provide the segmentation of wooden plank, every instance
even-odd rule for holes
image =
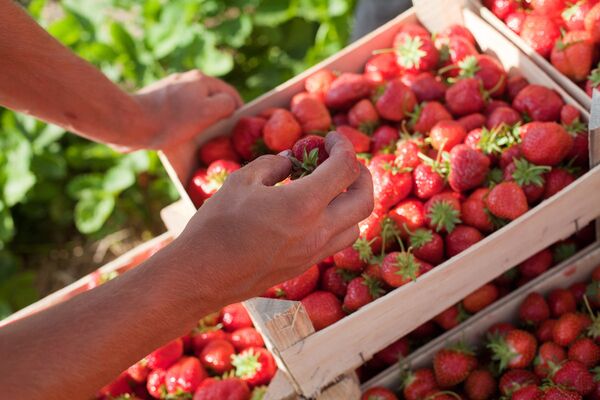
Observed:
[[[593,93],[593,97],[590,121],[589,126],[589,152],[590,166],[592,167],[600,164],[600,91],[594,89]],[[596,222],[595,227],[597,240],[600,241],[600,217]]]
[[[361,390],[358,377],[355,372],[351,372],[342,376],[340,380],[330,387],[326,389],[320,394],[316,396],[316,400],[338,400],[342,399],[347,400],[359,400],[361,396]]]
[[[448,0],[441,2],[438,0],[413,0],[413,7],[420,22],[431,32],[439,32],[447,26],[451,24],[463,24],[463,16],[462,11],[465,1],[461,0]]]
[[[314,393],[331,381],[342,371],[358,367],[376,352],[430,319],[451,305],[456,303],[473,291],[547,246],[570,235],[600,215],[600,166],[597,166],[563,191],[500,230],[411,283],[395,290],[331,326],[308,337],[287,349],[280,352],[280,356],[304,394]]]
[[[161,218],[163,221],[168,231],[176,238],[183,230],[196,211],[195,207],[190,207],[185,198],[171,204],[160,211]]]
[[[515,322],[515,318],[518,312],[518,307],[526,296],[532,292],[538,292],[546,295],[550,290],[560,287],[567,287],[576,282],[588,280],[593,269],[600,265],[600,243],[594,243],[574,256],[503,298],[481,312],[476,314],[467,321],[415,351],[406,358],[405,362],[415,368],[429,367],[433,354],[447,345],[463,338],[472,343],[476,343],[489,326],[500,321]],[[396,365],[385,370],[362,385],[363,390],[376,386],[383,386],[395,390],[399,384],[400,368]]]

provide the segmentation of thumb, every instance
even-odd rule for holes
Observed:
[[[264,185],[268,186],[272,186],[288,177],[290,175],[292,166],[290,159],[285,156],[279,155],[264,155],[249,163],[240,170],[241,171],[248,175],[250,180],[255,182],[259,182]]]

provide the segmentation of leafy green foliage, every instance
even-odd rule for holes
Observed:
[[[99,0],[93,1],[63,0],[58,2],[46,0],[24,0],[29,13],[52,35],[82,57],[97,66],[111,79],[130,92],[169,74],[197,68],[208,74],[222,78],[237,88],[246,101],[256,97],[345,46],[349,36],[350,20],[355,0]],[[46,125],[32,118],[0,109],[0,318],[36,300],[34,266],[27,265],[27,257],[33,252],[48,252],[81,233],[97,239],[126,226],[145,226],[158,219],[158,210],[176,198],[174,189],[162,169],[155,153],[143,151],[122,155],[105,146],[76,137],[55,126]]]

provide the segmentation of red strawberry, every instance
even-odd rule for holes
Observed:
[[[347,108],[361,99],[368,97],[371,91],[371,87],[367,79],[362,74],[348,73],[342,73],[330,86],[326,93],[325,102],[328,108],[339,109]]]
[[[506,106],[502,106],[495,109],[488,117],[486,123],[486,128],[491,129],[498,127],[503,124],[510,126],[513,126],[521,121],[521,116],[516,110],[511,107]]]
[[[587,169],[589,166],[589,140],[587,128],[582,131],[575,127],[583,125],[577,120],[573,124],[565,127],[569,133],[573,136],[573,144],[570,151],[566,154],[566,159],[572,161],[573,165]]]
[[[404,82],[414,93],[418,102],[431,101],[443,101],[447,89],[440,79],[435,77],[431,72],[423,72],[418,74],[408,82]]]
[[[447,234],[445,241],[446,254],[448,258],[455,256],[483,239],[483,235],[476,229],[472,227],[464,225],[457,225],[452,231]]]
[[[401,338],[386,347],[374,355],[374,359],[381,361],[387,366],[393,365],[397,363],[401,358],[405,357],[409,354],[410,350],[410,346],[409,342],[407,338]]]
[[[319,269],[317,265],[314,265],[300,275],[282,283],[274,288],[275,297],[296,301],[300,300],[315,290],[319,280]]]
[[[127,374],[134,382],[138,383],[142,383],[146,382],[150,370],[147,366],[146,360],[141,360],[127,369]]]
[[[165,369],[165,370],[178,360],[183,354],[183,341],[179,338],[168,343],[146,356],[147,367],[153,370],[158,369]]]
[[[536,335],[537,339],[541,342],[552,341],[552,332],[556,323],[556,319],[547,319],[540,324],[536,331]]]
[[[503,107],[510,107],[510,104],[503,100],[493,99],[487,103],[484,112],[485,116],[488,117],[497,109]]]
[[[449,88],[446,92],[445,98],[447,107],[454,116],[462,116],[482,111],[485,106],[485,101],[481,91],[481,82],[475,78],[466,78],[458,81]]]
[[[380,297],[384,292],[380,281],[367,275],[363,275],[352,280],[348,285],[346,294],[344,298],[343,307],[349,312],[353,312]]]
[[[263,129],[266,123],[266,119],[259,117],[241,117],[235,126],[232,133],[232,140],[233,146],[238,154],[245,160],[251,160],[259,156],[268,152],[263,139]]]
[[[215,327],[203,328],[200,332],[193,334],[192,339],[192,347],[195,354],[198,355],[208,343],[216,339],[227,339],[227,334],[222,330]]]
[[[429,37],[421,36],[410,36],[403,32],[401,32],[394,38],[393,45],[396,56],[396,60],[398,65],[404,73],[414,73],[432,70],[437,66],[439,59],[438,51],[433,42]]]
[[[354,278],[354,275],[345,270],[334,267],[330,267],[322,273],[320,287],[322,289],[330,292],[341,298],[345,296],[347,289],[349,281]]]
[[[471,32],[463,25],[455,24],[451,24],[438,33],[437,37],[440,38],[461,37],[469,41],[470,43],[475,44],[475,39]]]
[[[299,178],[310,174],[323,162],[328,158],[328,154],[325,148],[325,142],[323,137],[315,135],[308,135],[297,141],[292,148],[293,164],[292,179]]]
[[[438,265],[444,260],[444,241],[440,235],[427,229],[417,229],[410,234],[409,242],[415,256],[424,261],[433,265]]]
[[[304,97],[299,101],[291,105],[291,110],[292,114],[300,125],[304,134],[320,133],[324,133],[328,132],[332,123],[332,120],[329,112],[322,102],[311,97]],[[266,126],[270,126],[268,122]]]
[[[379,116],[372,102],[368,99],[362,99],[349,110],[348,117],[350,125],[366,133],[371,133],[379,122]]]
[[[335,264],[338,268],[353,272],[359,272],[366,267],[367,263],[373,255],[373,253],[368,240],[359,237],[353,245],[334,254],[333,258]]]
[[[477,113],[473,113],[475,114],[470,114],[465,116],[458,119],[457,122],[463,126],[465,130],[470,133],[473,131],[483,127],[486,122],[486,118],[483,114]],[[467,144],[467,139],[465,139],[465,144]]]
[[[554,342],[549,341],[544,343],[539,347],[537,356],[534,363],[535,365],[534,369],[537,376],[541,378],[546,378],[551,371],[551,365],[560,365],[567,357],[565,350]]]
[[[530,3],[531,8],[538,14],[553,16],[554,17],[559,15],[565,7],[566,0],[531,0]]]
[[[273,356],[265,348],[249,348],[232,357],[232,363],[235,368],[235,375],[247,384],[251,388],[269,383],[275,374],[277,369]]]
[[[544,393],[542,400],[580,400],[583,398],[578,393],[571,391],[558,387],[549,387]]]
[[[555,247],[554,254],[559,254],[554,256],[562,261],[567,259],[571,256],[576,253],[576,244],[568,242]],[[583,298],[586,294],[587,286],[585,282],[576,282],[569,287],[569,289],[573,294],[578,304],[583,303]],[[563,251],[565,252],[563,256]],[[565,247],[558,247],[563,246]]]
[[[236,170],[240,168],[240,166],[237,162],[228,160],[216,160],[206,169],[200,169],[196,171],[189,184],[187,190],[195,206],[200,207],[204,201],[210,197],[220,189],[229,175]]]
[[[220,321],[223,326],[224,330],[231,332],[241,328],[249,327],[253,326],[252,322],[248,313],[242,304],[243,303],[234,303],[223,308],[220,313]]]
[[[413,172],[413,186],[415,195],[421,199],[428,199],[441,192],[445,186],[445,181],[443,176],[435,169],[430,165],[423,163],[416,166]]]
[[[434,356],[433,364],[435,377],[439,387],[446,388],[454,386],[466,380],[471,372],[476,368],[477,361],[472,352],[463,346],[461,347],[439,350]]]
[[[343,312],[342,305],[335,295],[329,292],[321,291],[315,291],[303,299],[301,301],[306,310],[308,315],[316,331],[323,329],[339,320],[345,316],[345,313]]]
[[[179,361],[170,367],[167,371],[165,377],[165,382],[168,394],[183,393],[193,393],[201,382],[203,380],[207,377],[207,373],[202,367],[198,359],[194,357],[182,357]]]
[[[193,400],[214,400],[218,399],[237,400],[250,400],[251,394],[247,384],[243,381],[237,378],[228,378],[221,380],[215,380],[206,386],[201,384],[194,395]]]
[[[457,224],[461,223],[461,206],[459,196],[454,193],[448,192],[444,192],[433,196],[425,203],[426,224],[431,228],[438,232],[452,232]]]
[[[491,189],[485,201],[488,209],[495,217],[506,219],[513,220],[527,212],[529,208],[527,203],[527,199],[523,191],[519,185],[513,182],[502,182]]]
[[[522,158],[513,158],[513,162],[505,167],[503,174],[506,181],[515,181],[523,190],[527,198],[528,204],[534,204],[543,196],[545,185],[544,173],[550,170],[550,168],[546,166],[540,166],[534,165]]]
[[[373,387],[364,392],[361,397],[361,400],[396,400],[398,399],[394,393],[390,390],[386,388],[380,387]]]
[[[499,369],[503,370],[507,368],[525,368],[529,366],[535,357],[537,348],[537,342],[535,337],[527,331],[516,329],[508,332],[505,336],[499,337],[498,336],[491,338],[487,346],[492,353],[492,358],[499,363]]]
[[[402,394],[406,400],[421,400],[425,398],[425,394],[433,390],[437,389],[437,385],[433,369],[423,368],[422,369],[418,369],[413,372],[409,372],[406,377],[402,382],[403,390]]]
[[[332,119],[333,125],[338,126],[345,125],[349,125],[349,122],[347,114],[345,113],[340,112],[332,116]]]
[[[402,139],[397,143],[395,152],[396,158],[396,162],[400,167],[407,168],[415,168],[421,163],[421,159],[419,155],[423,144],[419,139],[414,139],[410,138],[408,139]]]
[[[580,362],[588,368],[591,368],[597,365],[600,360],[600,347],[592,339],[588,338],[579,338],[572,343],[568,351],[568,359]]]
[[[504,373],[501,377],[499,381],[499,387],[500,393],[506,396],[509,396],[517,390],[522,387],[529,385],[535,385],[539,384],[539,380],[537,376],[532,372],[528,370],[520,369],[510,369]]]
[[[418,132],[422,134],[428,134],[431,129],[440,121],[448,120],[452,120],[452,116],[441,103],[434,101],[426,102],[420,105],[417,105],[411,117],[410,125],[414,132]]]
[[[513,101],[520,92],[523,89],[529,85],[528,81],[521,75],[513,75],[508,78],[507,83],[507,92],[510,100]]]
[[[237,351],[241,351],[247,348],[252,347],[264,347],[264,341],[262,337],[255,328],[247,327],[249,328],[242,328],[235,331],[231,334],[230,339],[231,342]]]
[[[105,386],[100,389],[98,393],[98,397],[103,399],[105,398],[110,399],[131,393],[131,387],[128,381],[129,377],[127,373],[121,373],[114,381]]]
[[[575,181],[575,177],[569,172],[564,169],[558,168],[552,170],[545,175],[546,185],[545,183],[544,199],[551,197]]]
[[[568,312],[562,315],[561,315],[554,326],[552,334],[553,336],[553,341],[559,345],[563,346],[567,346],[574,342],[581,333],[586,327],[585,322],[580,315],[573,312]]]
[[[503,20],[512,12],[516,11],[519,6],[519,2],[514,0],[484,0],[484,5],[492,11],[499,19]]]
[[[280,152],[291,148],[298,139],[300,139],[302,132],[302,128],[292,113],[284,109],[276,109],[267,121],[263,129],[264,142],[269,149],[275,152]]]
[[[337,78],[335,74],[329,70],[325,69],[315,73],[308,77],[305,81],[305,90],[309,93],[316,94],[323,99],[324,99],[332,84]]]
[[[387,218],[385,212],[374,210],[368,218],[359,223],[360,237],[364,239],[371,244],[371,247],[374,253],[380,252],[382,245],[382,236],[384,236],[383,227],[394,223]],[[391,227],[387,227],[387,229],[394,228],[393,224]],[[393,238],[386,237],[386,241]]]
[[[411,252],[391,252],[385,256],[381,268],[383,280],[391,287],[399,287],[415,280],[424,273],[430,270],[432,266],[425,262],[416,258]]]
[[[576,301],[574,296],[569,290],[563,289],[558,288],[551,291],[547,297],[547,301],[551,311],[552,316],[556,318],[561,316],[566,313],[574,312],[576,309]]]
[[[420,36],[421,37],[431,37],[430,33],[421,25],[417,23],[403,23],[400,27],[397,33],[397,36],[401,34],[412,37]]]
[[[399,137],[399,133],[397,129],[392,127],[388,125],[383,125],[376,129],[373,134],[371,138],[371,153],[375,154],[385,149],[393,149],[394,146]]]
[[[560,38],[560,29],[551,17],[534,14],[529,14],[524,20],[520,35],[526,43],[530,46],[542,56],[546,58],[549,57],[555,42]]]
[[[432,147],[437,150],[443,149],[443,151],[450,151],[455,146],[463,142],[467,134],[467,132],[461,124],[455,121],[449,120],[443,120],[436,123],[431,129],[429,137],[430,137]]]
[[[146,383],[146,387],[149,394],[153,397],[157,399],[163,399],[166,395],[166,389],[165,380],[167,371],[164,369],[155,369],[149,373]]]
[[[200,160],[204,165],[208,165],[215,161],[220,159],[229,160],[236,162],[239,162],[239,158],[233,146],[231,137],[222,136],[221,137],[217,137],[203,144],[198,151],[198,156]]]
[[[541,399],[544,393],[538,386],[532,384],[528,384],[519,388],[512,392],[511,400],[537,400]]]
[[[561,15],[569,31],[583,30],[585,29],[584,20],[585,17],[597,2],[597,0],[581,0],[571,4],[563,11]]]
[[[572,31],[567,33],[560,39],[556,43],[551,54],[551,62],[557,70],[572,80],[578,82],[586,80],[591,70],[595,49],[588,32],[584,31]]]
[[[577,361],[569,360],[563,364],[556,370],[554,372],[551,378],[554,383],[570,390],[572,390],[582,395],[585,395],[591,393],[595,386],[593,377],[585,365]]]
[[[600,3],[594,6],[585,16],[584,21],[584,26],[586,30],[590,35],[593,42],[597,44],[600,43]]]
[[[515,110],[530,117],[534,121],[539,121],[543,122],[552,121],[558,121],[560,118],[560,113],[564,102],[557,93],[553,90],[543,86],[534,84],[530,84],[520,90],[514,99],[512,105]]]
[[[220,375],[232,369],[231,358],[235,353],[235,348],[229,341],[221,339],[216,339],[209,342],[202,350],[198,356],[204,367]]]
[[[540,275],[550,268],[553,264],[553,254],[549,249],[545,249],[540,251],[521,263],[518,267],[520,274],[526,278],[534,278]]]
[[[461,307],[457,305],[453,305],[436,316],[433,320],[443,329],[447,331],[459,325],[468,315],[465,314]]]
[[[376,99],[376,108],[380,116],[391,121],[399,121],[407,117],[414,109],[417,103],[416,97],[412,90],[402,83],[401,79],[395,79],[388,82],[386,86],[382,89],[382,94]]]
[[[436,42],[440,48],[441,60],[445,62],[445,67],[448,71],[450,76],[456,76],[458,72],[454,64],[458,63],[470,56],[477,55],[478,53],[474,43],[463,37],[453,36],[449,38],[440,40],[436,40]],[[445,72],[442,68],[442,73]]]
[[[521,150],[520,145],[511,145],[511,146],[503,150],[500,156],[499,164],[500,168],[504,170],[507,166],[514,162],[514,159],[522,157],[522,153]]]
[[[478,188],[461,205],[461,218],[464,224],[477,228],[479,231],[487,233],[493,231],[494,227],[489,215],[486,211],[485,198],[490,190],[483,188]]]
[[[488,283],[479,288],[465,297],[462,302],[463,308],[468,312],[472,314],[476,313],[482,310],[497,300],[499,296],[499,291],[497,287],[492,283]]]
[[[424,206],[421,201],[414,199],[408,199],[401,202],[389,212],[389,216],[396,224],[400,229],[401,233],[405,235],[423,226],[424,224]]]
[[[488,370],[479,369],[473,371],[468,377],[465,383],[465,391],[470,400],[486,400],[492,398],[496,390],[496,381],[492,375]]]
[[[465,78],[470,78],[475,77],[481,81],[484,90],[492,96],[499,97],[505,92],[506,87],[507,75],[502,65],[497,59],[485,54],[478,54],[478,55],[466,57],[458,65],[460,69],[459,76]]]
[[[519,308],[519,319],[526,324],[535,325],[539,325],[550,317],[550,310],[543,296],[536,292],[532,292],[524,299]]]
[[[348,125],[336,126],[336,131],[340,134],[344,136],[353,144],[354,150],[358,153],[368,152],[370,147],[370,140],[369,136],[358,130]]]
[[[393,155],[378,155],[373,158],[369,166],[373,182],[373,189],[376,208],[383,210],[387,210],[408,196],[412,190],[412,175],[403,168],[398,166]]]
[[[371,83],[378,84],[399,77],[401,73],[400,69],[397,63],[395,54],[391,52],[388,52],[379,54],[372,57],[365,63],[364,74]]]
[[[520,9],[511,13],[506,17],[505,22],[509,29],[518,34],[520,34],[523,28],[525,20],[528,15],[526,11]]]
[[[588,96],[592,97],[594,88],[595,89],[600,89],[600,66],[591,71],[590,75],[587,77],[587,81],[585,85],[585,89]]]
[[[450,171],[448,177],[448,181],[451,188],[455,191],[459,192],[471,190],[481,185],[484,181],[489,170],[490,161],[488,157],[464,144],[460,144],[453,147],[450,153]]]

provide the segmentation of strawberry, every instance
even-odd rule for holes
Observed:
[[[535,333],[538,340],[541,342],[552,341],[552,332],[557,320],[553,319],[548,319],[543,321],[537,329]]]
[[[441,192],[445,186],[445,182],[444,178],[435,168],[427,164],[423,163],[416,166],[413,172],[413,186],[415,195],[421,199],[428,199]]]
[[[221,309],[219,318],[224,330],[230,332],[232,332],[238,329],[248,327],[252,327],[253,325],[249,315],[242,303],[235,303],[225,307]]]
[[[452,231],[448,233],[445,239],[445,248],[447,257],[450,258],[462,252],[483,239],[483,235],[476,229],[472,227],[464,225],[457,225]]]
[[[567,357],[565,350],[554,342],[549,341],[544,343],[539,347],[537,356],[534,362],[534,370],[537,376],[541,378],[545,378],[550,374],[552,365],[558,365],[564,361]]]
[[[394,37],[393,46],[396,56],[397,64],[404,73],[415,73],[433,70],[437,66],[439,59],[438,51],[430,38],[425,36],[411,36],[402,31]]]
[[[376,207],[382,210],[387,210],[408,196],[412,190],[412,175],[403,168],[398,166],[393,155],[378,155],[373,158],[368,168],[372,175],[374,196]]]
[[[412,90],[402,83],[401,79],[394,79],[390,81],[381,89],[382,93],[377,99],[375,105],[378,112],[381,117],[392,121],[400,121],[408,116],[414,109],[417,103],[416,97]]]
[[[444,192],[433,196],[425,203],[425,213],[426,217],[425,222],[430,228],[438,232],[452,232],[457,224],[461,223],[461,207],[459,197],[454,193]]]
[[[379,116],[372,102],[368,99],[363,99],[356,103],[348,112],[348,118],[350,125],[366,133],[372,133],[378,124],[379,122]]]
[[[98,397],[104,399],[112,399],[122,395],[126,395],[131,393],[131,387],[128,381],[129,377],[127,373],[121,373],[114,381],[106,385],[100,389],[98,393]]]
[[[525,18],[520,34],[521,38],[532,48],[542,56],[546,58],[549,57],[555,42],[560,38],[560,29],[551,17],[543,15],[534,14],[530,14]]]
[[[164,369],[155,369],[149,373],[146,383],[146,387],[149,394],[153,397],[157,399],[162,399],[167,395],[165,381],[167,371]]]
[[[146,382],[150,370],[147,366],[147,361],[144,359],[134,364],[127,369],[127,374],[134,382],[138,383],[142,383]]]
[[[588,96],[592,97],[594,88],[595,89],[600,89],[600,64],[598,67],[591,71],[590,75],[587,77],[587,81],[585,85],[585,89]]]
[[[577,361],[589,368],[596,366],[600,360],[600,347],[592,339],[588,338],[579,338],[572,343],[568,351],[568,358],[571,360]]]
[[[470,400],[485,400],[493,398],[496,390],[496,381],[490,372],[484,369],[479,369],[472,371],[466,380],[464,385],[466,394]]]
[[[302,132],[302,128],[292,113],[284,109],[276,109],[267,121],[263,129],[263,136],[265,144],[269,149],[275,152],[280,152],[291,148],[298,139],[300,139]]]
[[[587,128],[581,131],[574,127],[582,125],[577,119],[574,123],[565,127],[567,131],[573,136],[573,144],[570,151],[567,154],[565,158],[575,166],[585,168],[589,168],[589,138]]]
[[[579,304],[583,303],[583,298],[586,294],[587,286],[585,282],[577,282],[570,285],[569,289],[572,293],[576,299],[577,303]],[[561,261],[568,259],[572,255],[576,253],[576,247],[569,247],[576,245],[573,243],[564,243],[565,248],[558,247],[558,251],[565,251],[569,256],[564,256],[561,254],[558,256],[555,255],[555,257],[566,257],[561,259]]]
[[[444,260],[444,241],[440,235],[427,229],[416,229],[410,235],[409,242],[415,256],[424,261],[433,265],[438,265]]]
[[[275,374],[277,367],[273,357],[265,348],[249,348],[232,357],[232,364],[235,368],[235,376],[239,378],[247,384],[251,388],[269,383]]]
[[[375,154],[385,149],[389,149],[392,150],[395,144],[399,137],[399,133],[397,129],[392,127],[388,125],[383,125],[376,129],[373,134],[371,138],[371,153]]]
[[[337,126],[335,130],[340,134],[344,136],[353,144],[354,150],[358,153],[368,152],[370,147],[370,140],[369,136],[358,130],[348,125],[340,125],[342,126]]]
[[[398,363],[399,359],[405,357],[409,354],[410,350],[410,345],[408,339],[403,337],[389,345],[374,355],[374,359],[381,361],[387,366],[393,365]]]
[[[492,359],[498,363],[498,366],[501,371],[507,368],[515,369],[518,368],[525,368],[529,366],[535,357],[537,348],[537,342],[535,337],[529,332],[517,329],[509,331],[505,336],[491,337],[487,347],[492,353]]]
[[[320,288],[323,290],[328,291],[332,293],[341,298],[345,296],[347,289],[349,281],[354,278],[354,275],[343,269],[339,269],[335,267],[330,267],[323,272],[321,276]]]
[[[575,181],[575,177],[569,172],[562,168],[558,168],[552,170],[545,175],[546,184],[543,197],[546,199],[551,197]]]
[[[340,300],[332,293],[323,291],[315,291],[300,301],[304,307],[316,331],[323,329],[339,320],[345,316]]]
[[[558,288],[551,291],[547,297],[547,301],[551,311],[552,316],[556,318],[561,316],[566,313],[571,313],[576,311],[576,301],[574,295],[569,291],[565,289]]]
[[[420,157],[421,146],[423,145],[422,141],[415,136],[415,138],[404,138],[399,141],[396,145],[396,149],[394,154],[396,155],[396,162],[400,167],[405,168],[416,168],[422,161]]]
[[[207,377],[207,373],[202,367],[199,360],[194,357],[182,357],[179,361],[170,367],[167,371],[165,377],[165,381],[167,393],[171,394],[188,393],[193,393],[201,382],[203,380]]]
[[[462,78],[470,78],[475,77],[481,82],[484,90],[492,96],[497,97],[501,96],[505,91],[506,87],[507,75],[501,63],[495,58],[489,55],[482,54],[472,56],[468,56],[458,63],[458,67],[460,68],[459,75]]]
[[[469,133],[475,130],[482,128],[486,122],[486,118],[483,114],[479,113],[475,113],[464,116],[458,119],[457,122],[462,125],[465,130]],[[465,144],[467,144],[467,138],[465,138]]]
[[[503,20],[512,12],[516,11],[519,6],[519,2],[515,0],[484,0],[484,5],[491,10],[493,14],[497,16],[499,19]]]
[[[532,372],[528,370],[520,369],[510,369],[504,373],[501,377],[499,381],[499,389],[500,393],[506,396],[510,396],[512,392],[513,393],[520,388],[530,385],[539,385],[539,378]]]
[[[369,96],[371,89],[371,87],[367,79],[362,74],[348,73],[342,73],[330,86],[326,93],[325,102],[328,108],[339,109],[347,108],[358,101]]]
[[[461,306],[457,305],[453,305],[445,310],[439,314],[433,319],[440,327],[446,331],[450,330],[457,326],[467,318],[468,316],[464,311]]]
[[[479,288],[465,297],[462,301],[462,305],[465,310],[466,311],[472,314],[476,313],[482,310],[497,300],[499,296],[499,291],[497,287],[492,283],[488,283]]]
[[[354,272],[360,272],[366,267],[367,263],[373,256],[373,252],[368,241],[363,238],[358,238],[353,245],[334,254],[333,258],[336,266],[337,267],[344,270]]]
[[[448,177],[448,181],[451,188],[455,191],[459,192],[471,190],[481,185],[484,181],[489,170],[490,161],[488,157],[464,144],[460,144],[453,147],[450,153],[450,171]]]
[[[464,224],[471,226],[482,232],[488,233],[494,230],[494,226],[486,209],[485,201],[484,200],[490,189],[482,188],[478,188],[461,204],[461,218]]]
[[[444,38],[457,37],[455,36],[461,37],[465,39],[474,45],[476,42],[474,37],[472,34],[465,26],[457,24],[451,24],[445,28],[437,34],[437,38],[444,39]]]
[[[220,189],[230,174],[240,168],[240,166],[237,162],[228,160],[217,160],[209,165],[207,169],[198,169],[194,174],[188,186],[187,190],[195,206],[200,207],[205,200],[209,198]]]
[[[291,105],[291,111],[296,120],[300,124],[303,134],[324,133],[329,131],[332,121],[330,113],[322,102],[312,97],[305,97]],[[270,126],[268,122],[266,126]]]
[[[385,52],[380,54],[375,55],[368,60],[365,65],[364,72],[365,77],[373,84],[379,84],[392,79],[399,77],[401,73],[401,71],[397,63],[395,54],[391,52]]]
[[[415,280],[424,273],[430,270],[432,266],[425,262],[416,258],[411,252],[391,252],[385,256],[381,267],[382,277],[386,284],[394,288],[402,286],[410,282]]]
[[[552,252],[548,249],[544,249],[522,262],[518,267],[518,269],[521,275],[527,278],[534,278],[540,275],[550,268],[553,264],[553,256]]]
[[[467,134],[467,133],[463,126],[456,121],[448,120],[443,120],[436,123],[431,129],[429,136],[433,148],[437,150],[450,151],[455,146],[463,142]]]
[[[457,64],[469,56],[477,55],[478,53],[474,43],[463,37],[457,36],[453,36],[446,39],[435,41],[439,44],[440,50],[440,59],[445,62],[445,67],[439,72],[445,73],[444,68],[448,69],[449,75],[456,76],[458,72],[453,64]]]
[[[538,386],[532,384],[529,384],[522,386],[514,391],[513,391],[511,396],[511,400],[537,400],[541,399],[544,393]]]
[[[297,141],[292,148],[292,179],[296,179],[310,174],[323,162],[329,157],[325,147],[324,137],[313,135],[308,135]]]
[[[554,370],[551,378],[554,383],[570,390],[572,390],[582,395],[586,395],[592,392],[595,386],[593,377],[585,365],[577,361],[569,360],[558,367],[558,369]]]
[[[573,312],[567,312],[559,317],[559,318],[554,326],[552,333],[553,341],[559,345],[564,346],[570,345],[583,331],[586,327],[584,321],[580,315]]]
[[[243,328],[234,331],[230,336],[230,340],[233,345],[238,352],[250,347],[264,347],[264,341],[261,335],[256,329],[251,327]]]
[[[527,12],[521,9],[519,9],[509,14],[505,19],[505,23],[509,29],[518,34],[520,34],[523,28],[524,23],[527,16]]]
[[[238,400],[251,400],[251,395],[250,390],[245,382],[237,378],[232,377],[221,380],[215,380],[208,385],[205,386],[201,384],[194,395],[193,400],[215,400],[219,399]]]
[[[522,154],[520,145],[513,144],[508,147],[504,149],[501,149],[501,153],[499,163],[500,168],[504,170],[507,166],[514,162],[514,159],[522,157]]]
[[[558,387],[552,387],[548,388],[544,393],[542,400],[580,400],[583,398],[578,393],[571,391]]]
[[[423,226],[424,226],[424,206],[421,201],[414,199],[407,199],[402,201],[391,210],[388,215],[396,224],[400,228],[400,232],[406,236],[411,232]]]
[[[234,148],[231,137],[225,136],[219,136],[203,144],[198,151],[198,157],[204,165],[208,165],[217,160],[228,160],[236,162],[239,162],[239,157]]]
[[[352,280],[348,285],[346,294],[344,298],[343,305],[344,309],[349,312],[353,312],[383,295],[384,291],[379,280],[372,278],[367,275],[363,275]]]
[[[584,21],[585,15],[589,13],[589,12],[597,2],[597,0],[582,0],[569,4],[567,8],[562,12],[561,16],[565,23],[566,27],[569,31],[576,31],[585,29]]]
[[[342,112],[340,112],[332,116],[332,121],[333,125],[338,126],[345,125],[349,125],[349,122],[347,114]]]
[[[560,15],[565,7],[566,0],[531,0],[530,5],[536,14],[547,15],[554,17]]]
[[[264,143],[263,134],[263,130],[266,123],[266,119],[259,117],[241,117],[238,121],[233,130],[232,135],[232,140],[233,146],[237,153],[245,160],[251,160],[263,154],[269,152]]]
[[[530,84],[520,90],[513,100],[512,106],[516,110],[521,113],[526,115],[534,121],[548,122],[549,121],[558,121],[560,117],[560,113],[564,102],[557,93],[553,90],[543,86],[534,84]]]
[[[528,81],[521,75],[517,74],[509,77],[507,81],[507,93],[510,100],[513,101],[517,96],[520,92],[522,90],[529,85]]]
[[[273,289],[275,297],[284,299],[297,301],[300,300],[315,290],[319,280],[319,269],[317,265],[313,265],[303,273],[296,277],[286,281],[278,285]]]
[[[497,109],[503,107],[510,107],[509,103],[503,100],[495,99],[493,99],[487,103],[485,108],[484,111],[485,116],[488,117]]]
[[[438,388],[433,370],[428,368],[423,368],[408,373],[402,382],[403,391],[402,392],[405,400],[421,400],[425,398],[425,394]]]
[[[477,360],[469,349],[464,346],[457,346],[453,348],[443,349],[434,354],[433,365],[436,381],[440,387],[445,388],[454,386],[466,380],[471,372],[477,367]]]
[[[395,394],[390,390],[386,388],[380,387],[374,387],[365,391],[361,396],[360,400],[398,400]]]
[[[510,126],[515,125],[521,121],[521,116],[516,110],[511,107],[506,106],[502,106],[495,109],[487,118],[486,123],[486,128],[491,129],[498,127],[503,124]]]
[[[335,74],[329,70],[323,69],[313,74],[306,79],[304,84],[306,92],[318,95],[320,98],[324,99],[332,84],[337,78]]]
[[[544,173],[550,170],[550,167],[533,165],[523,158],[514,158],[512,163],[506,166],[503,173],[505,181],[515,181],[523,190],[527,198],[528,204],[533,204],[536,202],[543,196],[545,185]]]
[[[539,325],[550,318],[550,310],[543,296],[535,292],[533,292],[528,294],[519,307],[519,319],[526,324],[535,326]]]
[[[441,80],[429,72],[423,72],[418,74],[409,82],[403,81],[414,93],[418,102],[431,101],[443,101],[447,88]]]
[[[206,344],[198,356],[204,368],[210,370],[219,375],[220,375],[232,369],[231,358],[235,353],[235,348],[228,340],[220,339],[215,339]]]
[[[453,115],[458,116],[462,116],[482,111],[485,106],[485,102],[483,94],[482,95],[481,81],[476,78],[467,78],[459,80],[448,89],[445,94],[446,106]]]
[[[495,217],[513,220],[524,214],[529,209],[526,196],[520,186],[514,182],[502,182],[491,189],[485,201],[488,209]]]
[[[165,369],[165,370],[178,360],[183,354],[183,341],[179,338],[164,345],[151,353],[145,358],[147,365],[151,370],[160,369]]]
[[[198,355],[208,343],[216,339],[227,339],[227,335],[224,331],[217,327],[204,327],[199,332],[192,334],[192,347],[194,354]]]
[[[581,31],[572,31],[567,33],[560,39],[556,43],[552,50],[550,58],[551,62],[556,69],[570,79],[578,82],[586,80],[591,70],[594,57],[594,46],[587,31]]]
[[[387,218],[385,212],[374,210],[368,218],[360,222],[359,225],[360,237],[369,242],[374,253],[378,253],[382,249],[383,236],[386,236],[386,243],[390,243],[393,237],[388,237],[389,233],[383,231],[383,229],[394,231],[393,221]]]
[[[585,29],[590,35],[593,42],[597,44],[600,43],[600,3],[593,6],[585,16],[584,21],[584,25]]]
[[[448,120],[452,120],[452,116],[442,104],[436,101],[429,101],[416,106],[415,109],[411,115],[411,119],[409,124],[413,131],[423,134],[428,134],[433,127],[440,121]]]

